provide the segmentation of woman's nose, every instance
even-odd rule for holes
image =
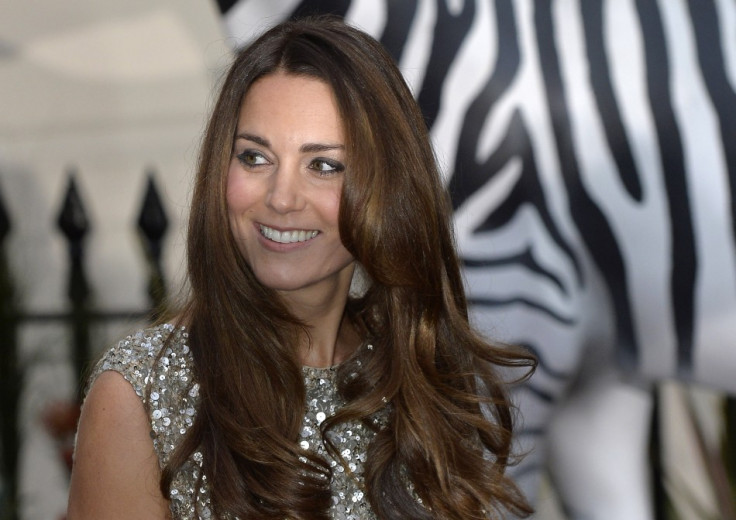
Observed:
[[[286,164],[282,164],[272,173],[267,197],[266,204],[275,211],[281,213],[286,213],[299,210],[304,207],[304,200],[298,166]]]

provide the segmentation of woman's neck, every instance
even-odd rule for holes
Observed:
[[[358,348],[362,340],[356,329],[347,316],[344,313],[335,332],[323,327],[310,327],[310,337],[304,339],[300,347],[299,357],[303,365],[320,368],[333,366],[339,364],[351,356],[354,351]]]
[[[352,270],[345,279],[331,286],[314,287],[296,292],[281,294],[291,313],[307,326],[307,331],[302,338],[299,349],[299,359],[303,365],[315,367],[327,367],[338,364],[350,356],[360,343],[361,338],[345,312]]]

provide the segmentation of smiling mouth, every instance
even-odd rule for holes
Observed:
[[[316,230],[300,230],[280,231],[261,224],[260,223],[259,228],[261,235],[270,240],[275,242],[284,244],[300,242],[304,242],[313,238],[320,232]]]

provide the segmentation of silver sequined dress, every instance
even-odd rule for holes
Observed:
[[[95,367],[90,382],[107,369],[118,372],[131,384],[142,401],[150,405],[151,436],[161,467],[168,462],[170,456],[194,421],[199,397],[199,386],[193,377],[193,361],[187,342],[187,330],[169,325],[163,325],[130,335],[108,351]],[[344,403],[336,391],[336,368],[318,368],[303,367],[307,399],[300,441],[303,448],[314,450],[330,462],[333,468],[331,517],[337,520],[364,520],[376,518],[366,498],[361,490],[363,469],[367,448],[374,432],[360,424],[345,423],[333,429],[333,440],[354,476],[349,476],[342,464],[330,457],[325,450],[318,425],[328,416],[333,415]],[[201,470],[202,454],[196,451],[173,480],[170,495],[170,509],[175,520],[213,517],[210,501],[209,484],[205,476],[198,494],[194,491]],[[165,341],[171,333],[173,338],[165,344],[165,352],[159,357]],[[199,516],[195,512],[195,495],[198,501]],[[150,393],[146,387],[151,382]]]

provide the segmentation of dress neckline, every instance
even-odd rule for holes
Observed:
[[[308,365],[302,365],[302,370],[305,376],[310,375],[318,377],[323,377],[325,378],[334,377],[340,367],[351,361],[364,349],[371,350],[373,349],[373,345],[365,339],[347,358],[340,362],[327,367],[316,367]]]
[[[302,372],[305,378],[314,379],[335,379],[338,369],[342,363],[339,364],[334,365],[327,367],[315,367],[304,365],[302,365]]]

